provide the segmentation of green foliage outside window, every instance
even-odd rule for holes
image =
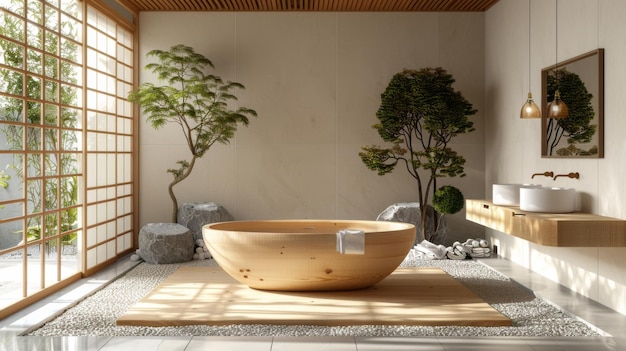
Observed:
[[[4,170],[0,171],[0,187],[4,189],[6,189],[8,188],[10,177],[11,179],[10,175],[7,174],[6,175]],[[4,208],[4,206],[2,205],[0,205],[0,209]]]
[[[12,163],[6,165],[15,178],[3,172],[0,185],[6,189],[16,180],[18,188],[25,189],[27,207],[26,240],[30,242],[61,234],[75,229],[78,222],[78,178],[76,174],[80,173],[76,151],[80,149],[79,141],[80,129],[76,129],[80,110],[69,106],[76,106],[77,91],[70,86],[79,83],[78,66],[67,60],[61,60],[57,57],[72,59],[78,57],[79,45],[69,40],[60,39],[57,30],[27,25],[9,12],[24,14],[24,1],[13,1],[4,5],[9,11],[0,13],[0,61],[10,68],[0,69],[0,89],[5,95],[0,96],[0,131],[3,135],[9,150],[15,150]],[[28,18],[36,22],[41,22],[43,15],[40,2],[34,2],[28,8]],[[70,20],[59,24],[63,33],[71,34],[78,30]],[[73,232],[61,237],[61,243],[65,245],[75,244],[77,233]],[[56,246],[56,239],[45,242],[47,247]],[[36,50],[26,47],[24,35]],[[27,70],[26,75],[12,68]]]

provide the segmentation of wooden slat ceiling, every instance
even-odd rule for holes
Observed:
[[[382,11],[387,12],[392,11],[453,12],[481,12],[487,10],[500,0],[117,0],[134,11],[317,11],[360,12]]]

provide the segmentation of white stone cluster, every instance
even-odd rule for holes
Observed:
[[[487,240],[483,239],[469,239],[463,244],[466,248],[466,250],[471,257],[476,258],[491,257],[491,251],[490,244]]]
[[[193,257],[194,260],[201,260],[213,258],[210,252],[203,239],[198,239],[195,241],[196,247]]]
[[[131,255],[130,260],[133,261],[141,261],[142,259],[140,253],[140,249],[137,249],[133,255]]]
[[[452,244],[452,246],[446,247],[443,245],[437,245],[425,240],[414,246],[410,253],[414,258],[419,259],[433,260],[434,259],[445,259],[462,260],[469,257],[474,258],[482,258],[491,256],[491,251],[489,241],[482,239],[468,239],[462,243],[458,241]]]
[[[465,242],[461,243],[457,241],[452,246],[447,248],[446,256],[450,259],[466,259],[468,256],[474,258],[479,258],[490,257],[491,253],[489,242],[483,239],[473,239],[469,238]]]

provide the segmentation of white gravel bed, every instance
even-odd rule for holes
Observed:
[[[513,327],[468,327],[446,326],[433,327],[419,326],[387,326],[375,325],[334,327],[303,325],[239,325],[217,326],[148,327],[115,326],[116,319],[182,265],[204,266],[216,266],[213,259],[187,262],[183,264],[153,265],[142,263],[118,279],[28,335],[35,336],[438,336],[539,336],[543,337],[566,336],[599,336],[596,332],[584,323],[566,314],[547,302],[534,296],[532,292],[483,264],[473,260],[417,260],[410,254],[401,266],[408,267],[439,267],[460,281],[496,309],[513,321]]]

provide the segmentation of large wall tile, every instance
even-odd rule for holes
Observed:
[[[276,142],[268,144],[238,147],[236,185],[237,183],[236,198],[237,204],[236,219],[313,219],[336,218],[335,151],[334,145],[302,144],[289,144]]]

